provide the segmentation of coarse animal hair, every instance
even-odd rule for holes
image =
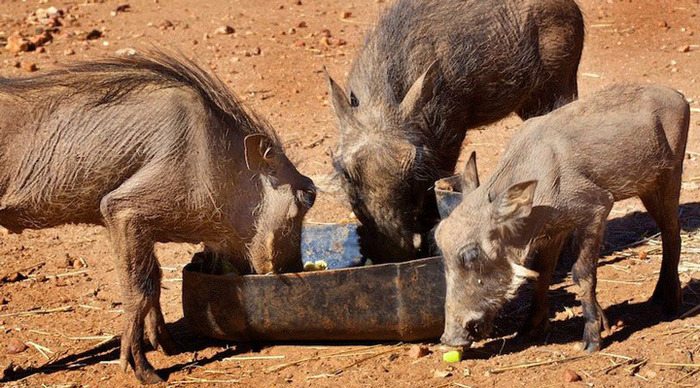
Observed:
[[[265,134],[277,147],[282,145],[275,132],[265,120],[245,108],[233,91],[218,77],[210,74],[193,61],[180,54],[168,53],[154,48],[142,54],[120,57],[112,57],[66,65],[58,69],[34,76],[22,78],[0,78],[0,93],[35,102],[43,99],[43,106],[50,112],[66,100],[79,95],[98,95],[90,108],[121,103],[130,94],[148,89],[156,90],[172,88],[185,88],[195,91],[203,101],[205,106],[227,123],[247,134]]]

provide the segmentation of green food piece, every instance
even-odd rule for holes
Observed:
[[[316,266],[314,262],[305,262],[303,268],[304,271],[307,272],[314,271],[316,270]]]
[[[314,262],[317,271],[325,270],[328,268],[328,264],[324,261],[323,260],[319,260]]]
[[[460,362],[462,358],[462,353],[459,351],[454,350],[456,351],[449,351],[443,354],[443,361],[450,363],[453,363]]]

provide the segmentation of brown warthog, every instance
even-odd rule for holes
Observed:
[[[577,95],[577,71],[583,45],[584,30],[581,12],[574,0],[397,0],[380,19],[375,29],[370,33],[352,66],[347,83],[347,94],[329,77],[331,100],[339,122],[341,137],[334,163],[354,211],[362,225],[359,231],[363,253],[378,262],[413,258],[428,251],[431,246],[429,232],[439,219],[431,186],[435,180],[453,173],[466,130],[498,120],[512,112],[528,118],[548,112],[561,103],[573,100]]]
[[[159,303],[161,271],[153,250],[155,242],[203,242],[208,251],[228,259],[242,273],[263,273],[301,270],[300,238],[302,219],[316,197],[312,180],[300,174],[287,158],[273,129],[244,108],[223,83],[189,61],[158,53],[146,55],[81,63],[31,78],[0,80],[0,224],[12,231],[79,222],[106,225],[114,247],[127,318],[121,340],[121,364],[124,369],[131,363],[140,382],[152,384],[161,380],[147,360],[142,345],[144,334],[153,347],[171,351],[173,343],[167,332]]]
[[[682,170],[689,124],[689,106],[681,94],[671,89],[655,86],[614,86],[556,110],[548,115],[528,120],[514,137],[488,183],[475,189],[473,157],[461,186],[466,189],[463,200],[436,229],[436,240],[445,257],[447,294],[445,307],[446,319],[442,341],[455,346],[466,345],[489,334],[493,320],[504,303],[515,295],[519,285],[527,278],[538,277],[530,316],[518,334],[527,336],[542,333],[548,325],[547,291],[564,239],[574,232],[576,251],[573,278],[579,288],[585,323],[582,347],[590,352],[599,349],[601,325],[607,327],[605,316],[596,298],[596,270],[606,219],[615,201],[638,196],[662,232],[663,258],[660,275],[652,300],[659,303],[666,314],[675,314],[682,304],[678,268],[681,244],[678,212]]]

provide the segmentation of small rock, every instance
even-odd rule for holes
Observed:
[[[326,28],[320,31],[320,35],[323,37],[325,37],[330,38],[332,35],[330,30]]]
[[[448,371],[439,370],[435,370],[433,376],[436,378],[446,378],[452,376],[452,372]]]
[[[167,20],[162,21],[158,26],[159,29],[164,30],[171,28],[174,28],[174,24],[169,20],[165,19]]]
[[[686,53],[690,51],[690,47],[689,45],[685,45],[678,48],[677,51],[681,53]]]
[[[639,259],[642,260],[647,260],[648,256],[647,257],[647,252],[643,250],[642,250],[638,252]]]
[[[19,272],[15,272],[5,276],[2,280],[2,282],[7,283],[12,283],[20,281],[26,279],[27,277],[23,274]],[[20,64],[20,68],[22,66],[21,62]]]
[[[566,369],[564,373],[564,381],[568,383],[574,382],[581,381],[581,376],[579,375],[574,371],[570,369]]]
[[[14,53],[24,52],[28,51],[32,51],[36,48],[30,41],[25,38],[18,32],[14,32],[7,38],[7,42],[5,47],[9,52]]]
[[[5,297],[4,296],[0,298],[0,305],[5,305],[9,303],[9,300]]]
[[[46,275],[40,274],[35,277],[36,281],[41,282],[45,282],[47,279]]]
[[[8,340],[6,347],[6,353],[9,354],[17,354],[22,352],[26,350],[27,349],[27,345],[23,342],[16,338],[12,338]]]
[[[228,25],[226,25],[224,26],[218,27],[214,32],[215,34],[222,35],[226,35],[233,34],[235,31],[236,30],[232,27]]]
[[[28,40],[36,47],[38,47],[42,46],[47,43],[52,41],[53,37],[50,32],[46,31],[43,31],[43,32],[37,35]]]
[[[122,12],[126,12],[130,10],[131,8],[132,7],[128,4],[119,4],[114,10],[115,15],[118,13]]]
[[[305,47],[306,45],[304,41],[302,40],[298,40],[294,42],[294,46],[297,47]]]
[[[85,34],[83,40],[94,40],[99,39],[103,35],[101,31],[96,29],[94,29]]]
[[[297,25],[298,28],[307,28],[308,26],[307,22],[303,21],[300,21]]]
[[[413,345],[410,349],[408,353],[410,357],[416,359],[421,358],[427,356],[430,352],[428,346],[422,345]]]
[[[70,56],[75,55],[75,51],[74,50],[69,48],[69,49],[64,50],[63,53],[64,56]]]
[[[27,62],[25,61],[21,63],[21,69],[27,72],[34,72],[38,70],[36,63],[32,62]]]
[[[124,48],[122,49],[116,50],[115,53],[116,56],[133,56],[137,54],[137,52],[135,49],[131,48]]]
[[[348,19],[348,18],[352,17],[352,12],[348,11],[344,11],[341,15],[342,19]]]

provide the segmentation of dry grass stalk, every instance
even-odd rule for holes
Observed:
[[[333,372],[333,374],[340,374],[344,372],[344,371],[360,364],[366,361],[377,357],[381,355],[389,353],[396,350],[401,349],[401,346],[397,346],[374,354],[360,359],[344,367],[340,368]]]
[[[283,355],[271,355],[267,356],[236,356],[224,358],[222,361],[245,361],[266,360],[270,360],[283,359],[286,357]]]
[[[551,360],[529,363],[525,363],[513,365],[505,367],[497,368],[490,369],[489,372],[493,374],[502,373],[507,371],[523,369],[527,369],[535,367],[553,364],[560,363],[568,362],[580,359],[589,357],[589,355],[582,355],[580,356],[576,356],[560,359]]]
[[[190,377],[186,377],[187,380],[175,381],[169,384],[168,386],[173,386],[189,384],[236,384],[240,383],[240,379],[230,379],[226,380],[214,379],[210,379]]]
[[[0,279],[3,279],[12,275],[16,273],[21,273],[33,270],[34,269],[42,266],[46,264],[45,262],[40,262],[30,266],[19,269],[20,270],[13,271],[4,275],[0,277]]]
[[[36,350],[44,357],[49,361],[50,357],[47,353],[51,353],[52,354],[54,353],[51,349],[30,341],[27,341],[26,344],[33,347]]]
[[[679,379],[674,382],[676,384],[678,384],[684,380],[694,375],[699,372],[700,372],[700,369],[695,369],[687,373]]]
[[[652,364],[654,365],[661,366],[665,366],[683,368],[700,368],[700,364],[682,363],[672,363],[656,362]]]
[[[29,275],[26,280],[34,280],[41,276],[42,277],[46,279],[65,278],[84,274],[90,272],[87,270],[81,270],[79,271],[69,272],[51,275]]]
[[[68,312],[73,311],[73,306],[64,306],[59,308],[49,309],[43,309],[31,310],[19,312],[12,313],[0,314],[0,317],[23,316],[39,315],[55,313],[64,312]]]
[[[332,378],[337,376],[339,375],[335,374],[324,373],[322,374],[314,375],[306,377],[306,380],[312,380],[326,378]]]
[[[602,279],[598,279],[598,282],[611,283],[616,284],[635,285],[642,285],[644,281],[630,281],[620,280]]]
[[[300,359],[294,361],[276,365],[268,368],[264,372],[269,373],[277,372],[286,368],[300,364],[305,362],[318,360],[322,359],[343,354],[347,354],[357,352],[358,349],[346,349],[346,350],[333,353],[326,355],[317,355]],[[364,349],[372,349],[377,347],[381,345],[375,345],[373,346],[367,347]]]

